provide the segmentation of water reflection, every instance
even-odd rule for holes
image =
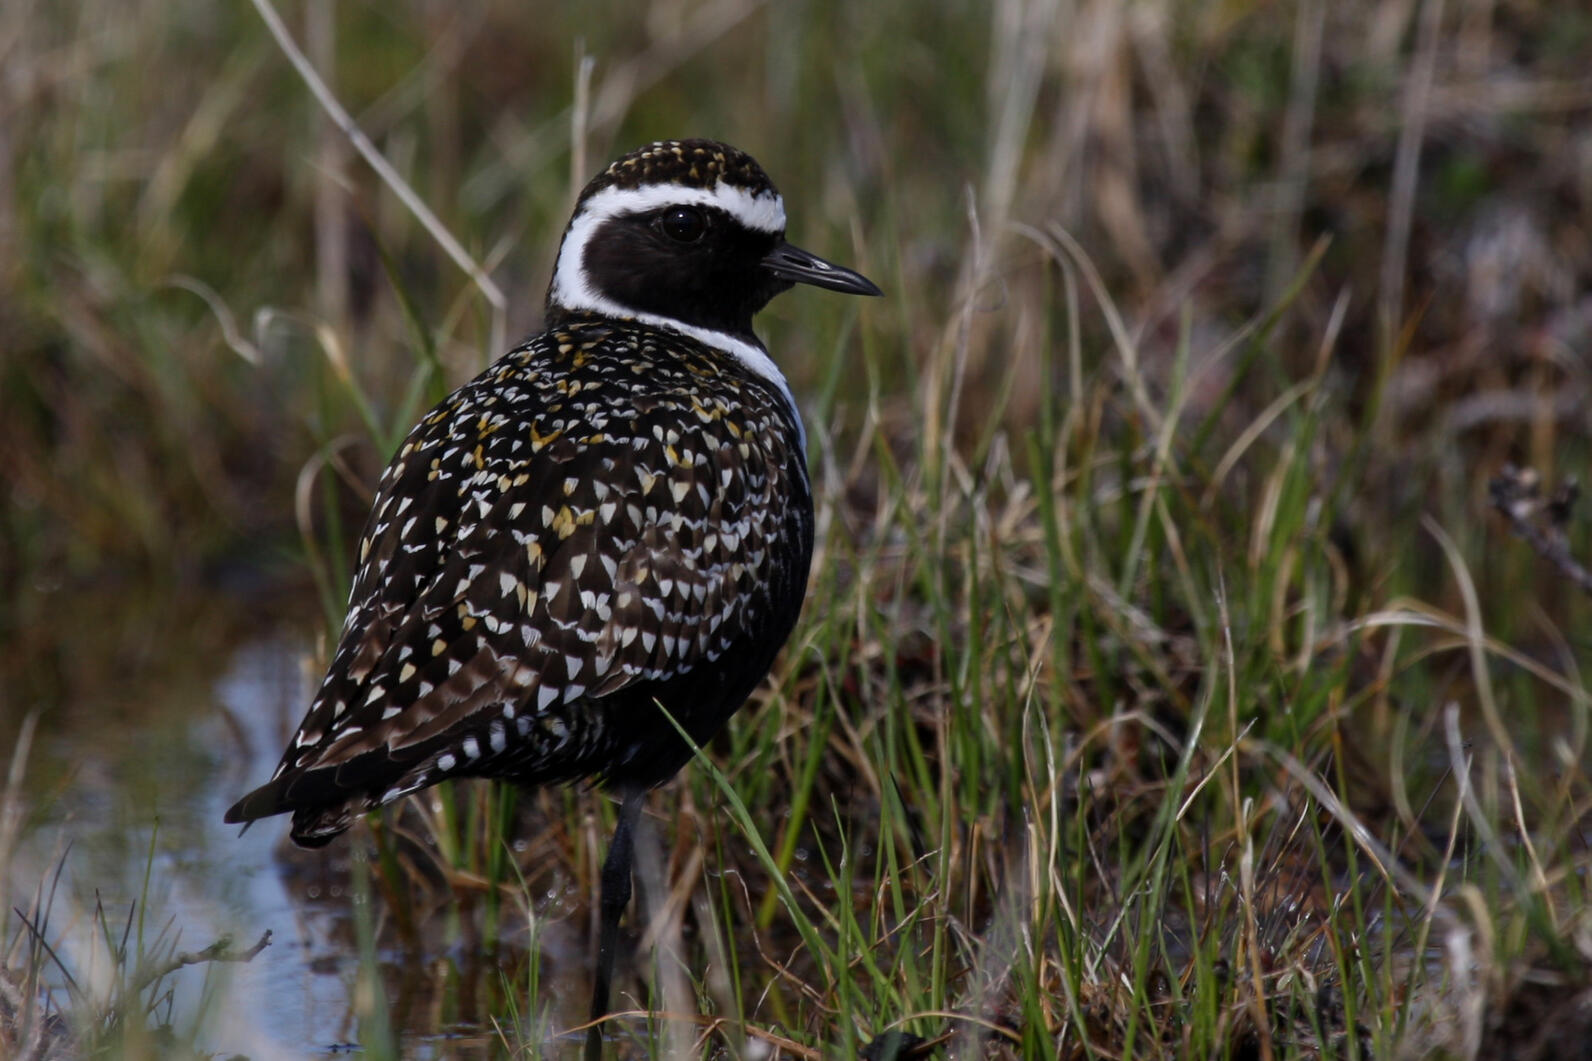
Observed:
[[[207,694],[179,685],[150,695],[169,699],[145,712],[87,711],[69,723],[42,728],[28,766],[32,818],[9,874],[11,903],[24,907],[64,855],[64,869],[48,933],[74,975],[91,977],[109,964],[91,948],[95,896],[110,910],[123,912],[141,895],[148,870],[146,932],[170,922],[180,950],[197,950],[228,934],[244,949],[269,928],[274,942],[248,964],[185,968],[168,980],[176,992],[174,1025],[180,1029],[196,1021],[207,976],[219,982],[219,999],[206,1007],[200,1045],[225,1057],[239,1052],[255,1059],[337,1056],[360,1039],[354,1003],[360,963],[352,919],[350,852],[370,839],[362,830],[320,852],[301,852],[285,842],[286,820],[265,821],[243,833],[222,823],[222,813],[238,794],[267,777],[311,693],[302,640],[269,634],[232,652],[229,664]],[[460,904],[445,892],[422,910],[421,923],[403,934],[379,897],[372,904],[383,990],[405,1057],[491,1057],[504,1052],[491,1021],[542,1008],[547,1028],[578,1024],[586,985],[584,933],[551,863],[548,878],[534,882],[544,905],[535,916],[505,904],[498,941],[489,954],[480,943],[470,901]]]

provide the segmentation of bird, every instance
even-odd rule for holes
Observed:
[[[586,1056],[600,1057],[599,1021],[607,1014],[619,920],[631,897],[633,836],[646,793],[676,774],[745,702],[769,670],[800,615],[812,556],[815,517],[802,418],[786,379],[753,329],[754,314],[797,283],[866,297],[883,294],[867,277],[786,242],[785,202],[761,166],[745,152],[711,139],[656,141],[616,159],[582,189],[560,243],[545,303],[544,327],[438,403],[412,428],[382,474],[362,533],[347,612],[323,681],[269,781],[240,798],[224,815],[233,824],[291,813],[290,837],[303,848],[327,845],[365,813],[448,778],[487,776],[529,787],[589,781],[618,796],[617,821],[601,873],[599,941]]]

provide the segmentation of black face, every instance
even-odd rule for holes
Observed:
[[[752,318],[772,297],[794,285],[764,267],[764,259],[782,243],[782,236],[750,230],[719,208],[696,205],[678,205],[606,221],[587,244],[582,264],[589,283],[613,301],[629,309],[727,333],[751,336]]]

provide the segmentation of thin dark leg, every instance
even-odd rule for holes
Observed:
[[[644,800],[644,791],[632,788],[624,791],[614,834],[603,866],[601,882],[599,951],[590,1014],[592,1022],[608,1015],[610,990],[620,918],[630,899],[632,890],[633,835]],[[586,1061],[601,1061],[602,1038],[599,1026],[594,1025],[588,1032],[585,1055]]]

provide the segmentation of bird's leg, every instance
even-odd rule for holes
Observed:
[[[615,829],[603,867],[601,881],[599,951],[589,1020],[596,1022],[607,1015],[620,916],[630,901],[632,891],[633,835],[644,800],[644,790],[632,787],[624,790]],[[600,1061],[602,1038],[599,1025],[593,1024],[588,1032],[585,1061]]]

